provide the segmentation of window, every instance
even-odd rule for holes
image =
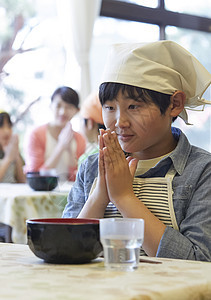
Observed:
[[[131,21],[111,18],[99,17],[95,24],[94,32],[94,36],[92,44],[91,55],[91,71],[92,85],[93,89],[98,90],[99,84],[100,76],[104,67],[105,61],[110,45],[115,43],[134,42],[151,42],[159,40],[159,27],[156,25],[143,23],[139,22],[139,23]]]
[[[181,45],[191,52],[208,70],[211,70],[211,62],[209,58],[211,46],[211,34],[206,32],[201,32],[193,30],[185,29],[175,27],[167,26],[166,29],[166,35],[167,39],[173,40]],[[206,105],[204,111],[196,112],[189,110],[187,111],[189,118],[189,122],[194,125],[188,126],[181,120],[179,118],[174,124],[179,126],[187,136],[192,144],[200,146],[209,151],[211,151],[211,106]],[[203,96],[206,99],[211,100],[211,89],[210,86]]]
[[[196,0],[185,0],[187,1],[181,0],[176,0],[178,1],[172,0],[165,0],[165,8],[168,10],[175,11],[173,12],[185,13],[193,15],[195,15],[203,17],[211,18],[211,2],[208,0],[204,0],[200,1]]]
[[[154,7],[154,8],[158,6],[158,0],[123,0],[123,2],[133,3],[139,5],[145,6],[148,7]],[[115,0],[118,1],[122,1],[120,0]]]

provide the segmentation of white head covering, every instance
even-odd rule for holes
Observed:
[[[178,90],[185,92],[186,96],[185,107],[190,108],[207,104],[211,104],[211,101],[208,101],[202,98],[202,96],[211,83],[211,75],[199,61],[194,56],[181,46],[174,42],[165,40],[146,44],[137,43],[133,44],[114,44],[111,48],[101,82],[110,82],[121,83],[152,90],[171,95]],[[187,124],[189,122],[185,108],[180,115]]]

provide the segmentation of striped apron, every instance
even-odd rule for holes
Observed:
[[[173,204],[173,198],[172,181],[176,173],[176,172],[172,167],[167,173],[165,177],[147,178],[139,178],[135,177],[133,181],[133,189],[135,194],[154,215],[167,226],[169,226],[177,230],[179,230],[176,219]],[[113,203],[110,202],[107,207],[104,214],[104,218],[122,218],[121,214],[118,210]],[[141,249],[140,255],[146,255],[144,251]]]

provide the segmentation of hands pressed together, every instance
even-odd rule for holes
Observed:
[[[58,141],[56,146],[52,152],[50,157],[46,160],[44,165],[45,167],[45,169],[49,169],[56,168],[56,167],[58,163],[61,158],[61,154],[65,151],[67,150],[68,151],[70,160],[69,161],[70,166],[74,166],[73,167],[77,166],[77,161],[73,154],[72,155],[71,142],[73,140],[73,136],[74,134],[72,128],[72,126],[70,122],[67,122],[67,123],[63,129],[61,131],[58,137]]]
[[[63,149],[69,149],[70,145],[70,143],[73,137],[73,133],[72,126],[70,122],[69,121],[66,125],[61,131],[58,137],[58,140],[59,146],[60,144]]]
[[[6,146],[3,147],[5,158],[7,158],[10,162],[15,161],[19,158],[20,153],[19,152],[19,142],[18,135],[14,134],[11,138],[9,142]]]
[[[119,210],[122,205],[127,208],[129,202],[133,199],[137,199],[133,191],[133,179],[137,165],[138,160],[134,158],[130,157],[126,158],[124,153],[118,141],[117,136],[115,132],[111,132],[110,129],[105,130],[101,129],[99,137],[99,153],[98,172],[98,176],[95,189],[89,198],[79,216],[81,217],[85,216],[99,218],[103,217],[105,210],[109,202],[112,202]]]
[[[17,182],[21,183],[25,182],[25,176],[23,172],[23,162],[22,158],[20,154],[19,147],[19,140],[18,136],[19,135],[13,134],[10,139],[8,144],[4,146],[3,145],[4,157],[1,164],[0,173],[0,182],[6,173],[9,166],[12,162],[15,162],[15,173],[14,175]]]
[[[116,205],[121,201],[134,197],[133,186],[133,179],[137,165],[138,160],[130,156],[126,159],[124,152],[123,152],[119,143],[115,132],[111,132],[109,129],[105,130],[101,129],[99,139],[99,167],[98,184],[100,184],[100,188],[99,191],[102,198],[102,189],[104,192],[107,199]]]

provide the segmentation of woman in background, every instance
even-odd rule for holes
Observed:
[[[0,111],[0,183],[25,183],[25,176],[23,172],[23,160],[20,154],[19,147],[19,140],[17,135],[13,133],[12,127],[12,123],[10,117],[8,113],[4,111]]]
[[[30,134],[26,149],[26,163],[25,172],[36,172],[44,169],[45,170],[55,169],[61,181],[65,181],[67,180],[74,181],[77,170],[77,159],[84,153],[86,146],[86,142],[84,137],[80,134],[72,130],[72,127],[70,121],[79,111],[79,98],[77,93],[71,87],[62,86],[55,90],[51,98],[51,107],[53,114],[53,121],[34,129]]]

